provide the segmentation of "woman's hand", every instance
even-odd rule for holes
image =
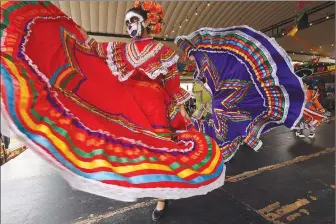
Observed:
[[[179,109],[181,114],[184,119],[185,123],[186,122],[190,120],[190,118],[187,112],[186,111],[184,104],[180,104],[182,105],[179,105]]]

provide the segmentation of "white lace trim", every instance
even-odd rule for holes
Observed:
[[[152,52],[150,51],[142,57],[136,62],[133,60],[132,59],[129,52],[132,45],[132,43],[127,43],[125,47],[125,54],[128,61],[134,67],[138,67],[142,65],[142,64],[146,62],[151,58],[156,55],[160,52],[163,46],[163,44],[159,43],[153,43],[156,44],[155,49],[152,50]],[[136,49],[138,48],[134,45],[134,46]],[[140,56],[139,54],[138,56]]]
[[[95,180],[85,178],[76,174],[62,165],[49,154],[44,151],[41,147],[32,141],[26,136],[18,130],[16,126],[12,121],[6,110],[1,96],[1,115],[7,120],[11,130],[15,133],[18,140],[24,142],[26,146],[51,165],[68,181],[69,185],[78,190],[120,201],[130,202],[135,201],[140,198],[144,198],[148,197],[152,198],[169,199],[177,199],[186,198],[198,195],[203,195],[224,185],[226,167],[224,166],[220,176],[214,181],[208,185],[197,188],[134,188],[130,188],[119,186],[106,184]]]
[[[186,98],[182,100],[177,102],[176,105],[181,105],[185,103],[192,98],[193,98],[193,95],[189,93],[189,94]]]
[[[106,61],[113,75],[117,76],[119,81],[123,82],[124,81],[128,80],[129,77],[134,73],[135,69],[129,71],[124,74],[119,71],[117,64],[113,59],[114,55],[114,51],[115,47],[113,42],[109,42],[111,43],[108,43],[107,52],[107,59]],[[151,72],[146,71],[142,68],[136,67],[141,65],[137,65],[137,66],[128,59],[127,59],[130,64],[135,68],[144,72],[149,78],[153,80],[155,79],[160,75],[166,75],[168,72],[168,68],[175,64],[178,60],[180,56],[176,55],[174,57],[167,61],[161,62],[162,66],[159,68]]]

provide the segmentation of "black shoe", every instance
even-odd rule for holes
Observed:
[[[165,205],[163,209],[161,210],[157,210],[156,206],[154,210],[153,209],[152,217],[152,221],[157,221],[161,219],[164,215],[164,213],[168,206],[168,202],[169,201],[165,200]]]

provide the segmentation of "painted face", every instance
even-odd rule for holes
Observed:
[[[125,23],[127,27],[127,31],[129,35],[133,38],[142,36],[144,31],[145,26],[144,25],[144,18],[140,15],[131,11],[132,12],[128,12],[125,17]]]

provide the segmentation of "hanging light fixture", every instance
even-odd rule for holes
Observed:
[[[207,6],[209,7],[210,6],[210,2],[208,2]]]

